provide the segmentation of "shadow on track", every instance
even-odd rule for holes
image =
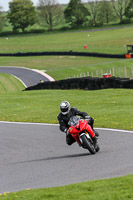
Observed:
[[[30,160],[19,162],[15,162],[10,164],[15,164],[24,163],[37,162],[44,161],[55,160],[59,159],[60,160],[61,159],[72,158],[81,157],[88,156],[92,155],[88,152],[89,153],[77,154],[67,155],[61,156],[51,157],[39,159]]]

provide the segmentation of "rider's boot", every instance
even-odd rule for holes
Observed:
[[[78,143],[79,147],[83,147],[81,146],[83,145]]]
[[[99,137],[99,133],[95,130],[93,129],[94,132],[96,137],[98,138]]]

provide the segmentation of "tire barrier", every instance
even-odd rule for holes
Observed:
[[[25,91],[32,90],[50,89],[76,89],[93,90],[105,89],[112,88],[128,88],[133,89],[133,79],[125,78],[114,77],[106,78],[101,78],[95,77],[97,78],[89,77],[85,77],[83,78],[75,78],[62,80],[51,82],[38,83],[37,85],[31,86],[25,89]]]
[[[112,58],[126,58],[125,55],[126,54],[111,54],[97,53],[81,52],[73,52],[71,49],[70,51],[58,52],[30,52],[24,53],[20,52],[16,53],[0,53],[0,56],[7,56],[14,57],[12,56],[18,57],[33,56],[82,56],[97,57]]]

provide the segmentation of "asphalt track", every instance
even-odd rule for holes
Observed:
[[[18,78],[24,85],[26,87],[32,86],[37,84],[41,82],[39,81],[42,80],[45,82],[45,81],[49,81],[49,78],[46,77],[48,76],[44,73],[39,73],[39,70],[37,71],[32,70],[27,68],[21,67],[2,67],[1,65],[0,69],[0,73],[6,73],[11,74]]]
[[[100,134],[99,140],[100,150],[96,155],[90,155],[88,151],[79,147],[76,143],[71,146],[66,145],[65,140],[65,135],[59,131],[58,125],[37,124],[0,122],[0,193],[7,192],[12,192],[29,188],[40,188],[58,186],[96,179],[101,179],[125,175],[133,173],[133,131],[124,131],[105,129],[97,129]]]

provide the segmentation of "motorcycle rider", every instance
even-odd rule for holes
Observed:
[[[59,122],[59,127],[61,131],[66,133],[66,143],[69,145],[73,144],[75,141],[75,140],[68,131],[69,127],[68,123],[71,117],[74,116],[78,115],[85,119],[87,119],[88,123],[91,127],[93,130],[95,134],[95,137],[93,138],[94,144],[95,146],[97,142],[97,138],[95,138],[99,136],[99,134],[93,129],[94,119],[92,117],[88,116],[89,115],[85,112],[82,112],[76,108],[75,107],[71,107],[70,103],[67,101],[63,101],[62,103],[61,101],[60,107],[60,111],[61,111],[57,117]]]

